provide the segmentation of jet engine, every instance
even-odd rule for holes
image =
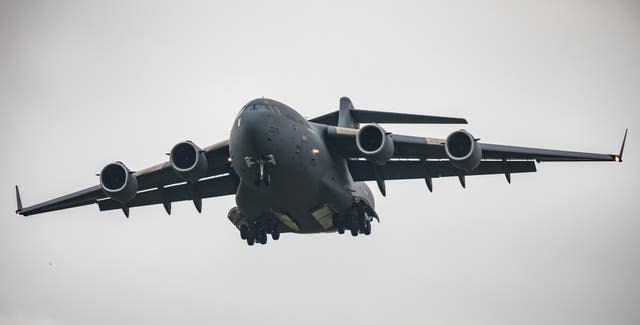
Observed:
[[[136,178],[126,166],[121,162],[115,162],[107,165],[103,168],[100,174],[100,184],[103,190],[109,197],[118,202],[125,203],[131,200],[136,196],[138,189],[138,182]]]
[[[456,168],[465,170],[466,171],[471,171],[477,167],[480,163],[482,158],[482,152],[475,139],[470,133],[464,130],[460,130],[452,133],[447,137],[445,144],[445,151],[451,162]]]
[[[393,155],[395,149],[393,141],[389,133],[388,133],[378,125],[366,125],[359,130],[356,136],[356,143],[360,152],[364,154],[365,158],[377,165],[385,165]]]
[[[176,144],[172,149],[170,155],[170,163],[175,173],[181,178],[187,181],[194,181],[206,176],[208,168],[208,162],[202,150],[190,140]]]

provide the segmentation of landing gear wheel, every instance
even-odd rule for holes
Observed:
[[[271,230],[271,239],[276,240],[280,239],[280,230],[276,224]]]
[[[372,230],[370,221],[366,220],[364,224],[363,233],[366,235],[370,235]]]
[[[259,239],[259,243],[263,245],[267,243],[267,234],[264,232],[263,231],[260,235]]]
[[[242,240],[247,239],[248,235],[248,226],[243,224],[243,225],[240,226],[240,234]]]
[[[340,215],[336,214],[333,217],[333,224],[339,234],[344,234],[345,228],[344,224],[345,224],[344,218]]]
[[[264,184],[265,186],[269,186],[271,182],[271,179],[270,174],[265,174],[264,177]]]
[[[352,226],[350,230],[352,236],[356,237],[357,235],[358,237],[359,230],[356,226]]]
[[[247,244],[250,246],[253,246],[255,241],[256,240],[252,237],[250,237],[245,240],[247,240]]]

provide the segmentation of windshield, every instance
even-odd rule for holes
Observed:
[[[246,105],[242,110],[242,111],[247,110],[259,110],[266,109],[266,105],[265,105],[261,103],[253,103]]]

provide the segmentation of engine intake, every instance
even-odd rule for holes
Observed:
[[[115,162],[107,165],[103,168],[100,174],[100,184],[103,190],[109,197],[118,202],[125,203],[131,200],[136,196],[138,189],[138,183],[137,179],[125,165],[121,162]]]
[[[471,171],[477,167],[480,163],[482,158],[482,152],[475,139],[470,133],[464,130],[460,130],[452,133],[448,136],[445,142],[445,151],[453,166],[459,169],[462,169],[466,171]]]
[[[395,149],[393,141],[388,133],[378,125],[366,125],[359,130],[356,136],[356,143],[359,151],[364,154],[366,159],[378,165],[384,165],[391,159],[394,153]]]
[[[204,154],[200,148],[191,141],[187,141],[176,144],[172,149],[170,155],[170,163],[175,173],[181,178],[187,181],[194,181],[206,176],[208,169],[208,163]]]

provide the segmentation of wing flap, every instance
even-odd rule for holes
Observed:
[[[174,202],[200,199],[235,194],[237,189],[238,183],[237,179],[229,174],[223,176],[207,179],[194,183],[185,183],[178,185],[138,193],[136,197],[125,205],[111,199],[107,199],[98,201],[100,211],[119,209],[125,208],[169,203]]]
[[[394,180],[447,177],[501,174],[507,174],[533,172],[537,171],[534,161],[484,161],[471,172],[466,172],[455,167],[448,161],[410,161],[394,160],[379,168],[381,176],[385,180]],[[377,180],[374,168],[368,161],[360,160],[349,160],[348,166],[354,181],[373,181]]]
[[[483,155],[483,159],[512,159],[531,160],[555,162],[570,161],[614,161],[616,156],[611,154],[604,154],[556,150],[533,148],[499,145],[481,143],[480,145]]]

